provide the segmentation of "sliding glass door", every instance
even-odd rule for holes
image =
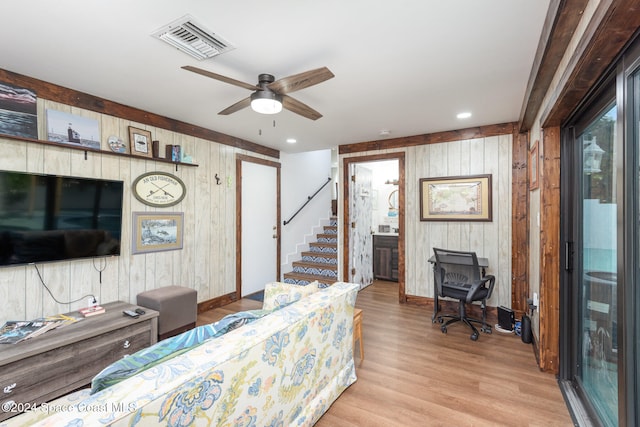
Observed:
[[[580,202],[578,206],[578,222],[582,223],[582,234],[577,242],[578,269],[574,273],[577,280],[578,313],[579,346],[576,379],[605,426],[618,426],[618,358],[617,333],[617,211],[615,165],[616,151],[616,104],[609,104],[577,134],[576,143],[580,146],[582,153],[579,164],[582,183]]]
[[[640,265],[640,40],[625,53],[563,128],[561,206],[562,239],[564,244],[561,284],[561,351],[560,384],[576,419],[596,420],[596,425],[611,426],[640,426]]]
[[[640,261],[640,123],[640,51],[634,65],[636,66],[630,78],[627,96],[629,103],[628,122],[629,126],[626,135],[635,152],[629,174],[634,183],[632,196],[633,206],[630,214],[631,232],[631,247],[628,252],[631,260],[625,269],[628,273],[629,278],[625,297],[628,301],[625,305],[626,309],[625,322],[629,324],[624,328],[626,340],[629,344],[625,352],[624,357],[628,367],[625,374],[626,387],[624,391],[627,402],[635,402],[624,410],[628,425],[640,425],[640,408],[638,404],[640,400]]]

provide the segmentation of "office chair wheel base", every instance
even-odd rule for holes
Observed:
[[[483,333],[492,334],[492,328],[490,327],[484,327],[481,329]]]
[[[438,317],[437,320],[438,323],[442,324],[444,321],[445,320],[441,317]]]
[[[441,325],[441,330],[443,334],[446,334],[447,332],[447,328],[444,324],[442,327]]]
[[[470,337],[471,340],[473,341],[477,341],[478,339],[478,335],[477,333],[473,333]]]

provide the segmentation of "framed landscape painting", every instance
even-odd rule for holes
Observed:
[[[2,134],[34,139],[38,139],[37,118],[37,100],[36,93],[29,89],[16,86],[0,81],[0,133]]]
[[[420,221],[492,221],[491,175],[426,178],[420,179]]]

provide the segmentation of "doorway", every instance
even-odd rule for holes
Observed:
[[[375,253],[373,246],[374,234],[385,234],[389,236],[397,236],[397,250],[389,249],[389,253],[396,257],[397,271],[389,271],[389,275],[397,278],[399,290],[399,301],[406,302],[405,291],[405,251],[404,219],[405,181],[404,152],[383,154],[343,158],[343,203],[342,228],[343,252],[342,267],[344,280],[348,281],[369,278],[365,286],[371,284],[374,278],[373,268]],[[351,178],[356,166],[374,165],[379,162],[395,162],[397,166],[397,175],[385,179],[393,182],[388,185],[393,188],[387,192],[377,191],[373,187],[368,202],[371,207],[371,218],[365,224],[358,216],[358,209],[356,205],[364,199],[355,188],[354,182],[358,178]],[[353,230],[360,230],[355,236],[368,232],[371,244],[364,248],[354,236]],[[369,260],[369,264],[364,265],[360,262],[365,255]],[[378,180],[374,173],[372,181]],[[357,270],[366,267],[365,272]],[[363,249],[367,253],[362,254]],[[393,206],[388,205],[393,202]]]
[[[236,172],[238,187],[238,193],[236,197],[238,229],[236,240],[237,247],[236,268],[236,291],[238,298],[258,293],[264,290],[264,284],[279,280],[280,274],[280,164],[265,160],[242,155],[238,155],[236,159]]]

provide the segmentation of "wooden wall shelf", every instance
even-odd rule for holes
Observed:
[[[16,136],[12,135],[0,134],[0,138],[3,138],[38,144],[70,149],[74,150],[85,151],[85,160],[88,153],[104,154],[122,157],[132,158],[149,161],[153,161],[172,164],[176,165],[176,171],[178,166],[179,165],[193,167],[199,166],[198,164],[192,163],[176,162],[162,158],[156,158],[140,156],[126,153],[119,153],[111,151],[99,149],[95,149],[87,147],[77,146],[70,144],[63,144],[50,141]]]

